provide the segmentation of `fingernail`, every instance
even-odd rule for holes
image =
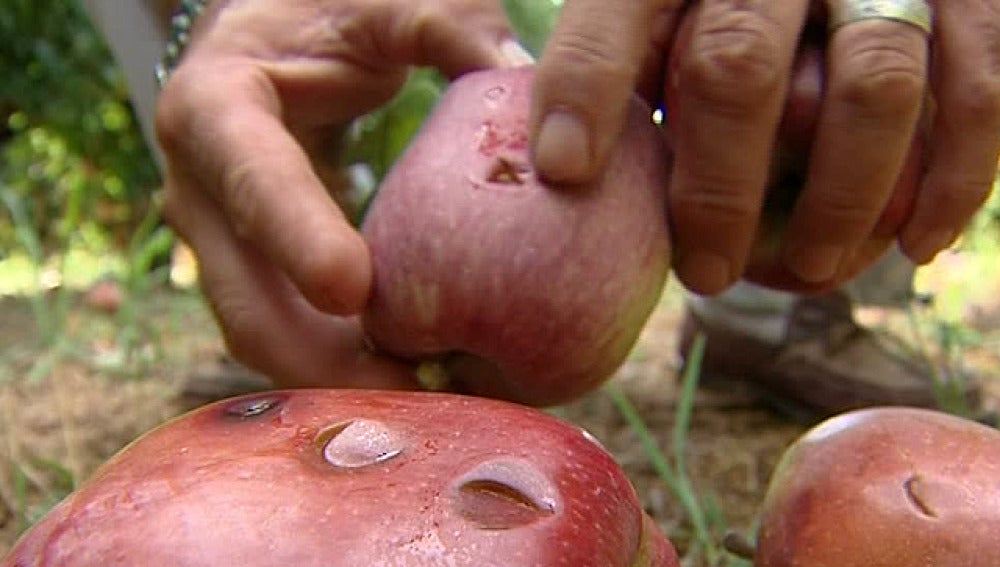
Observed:
[[[722,256],[712,253],[703,253],[693,253],[682,258],[677,270],[680,278],[687,288],[699,294],[712,294],[720,292],[732,283],[732,269],[729,260]]]
[[[550,112],[544,119],[536,142],[534,160],[537,169],[542,176],[556,182],[578,182],[583,181],[589,170],[590,147],[588,133],[582,122],[573,114],[565,110],[556,110]]]
[[[784,262],[788,269],[805,282],[821,282],[829,280],[836,276],[845,253],[844,247],[831,245],[823,246],[789,246],[784,255]]]
[[[912,260],[918,264],[925,264],[931,262],[936,256],[940,252],[950,246],[957,236],[955,232],[947,229],[938,229],[930,232],[918,238],[914,244],[910,246],[905,246],[906,251]]]
[[[504,58],[509,66],[513,66],[530,65],[535,63],[535,59],[530,52],[529,52],[514,39],[507,39],[500,45],[500,50]]]

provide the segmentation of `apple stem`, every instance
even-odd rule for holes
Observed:
[[[443,362],[434,360],[421,362],[416,369],[417,380],[424,389],[431,391],[446,391],[450,389],[450,378]]]
[[[744,559],[753,560],[756,553],[756,549],[755,544],[748,539],[746,535],[735,531],[729,531],[724,537],[722,542],[725,549],[730,553]]]

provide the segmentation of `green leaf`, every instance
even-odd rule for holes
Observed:
[[[381,180],[395,161],[408,145],[434,107],[448,82],[438,72],[430,69],[415,69],[398,95],[384,107],[358,120],[345,153],[347,164],[363,163],[371,168],[376,180]]]
[[[547,40],[555,24],[562,1],[548,0],[504,0],[504,5],[508,18],[515,33],[525,48],[536,57],[540,56]]]

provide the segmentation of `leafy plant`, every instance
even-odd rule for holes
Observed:
[[[69,0],[6,0],[0,18],[0,110],[0,144],[0,179],[5,197],[21,201],[25,217],[39,236],[46,252],[59,249],[67,232],[97,227],[109,243],[127,240],[133,209],[139,211],[138,219],[148,204],[152,188],[159,184],[159,172],[135,120],[124,79],[107,47],[77,3]],[[0,213],[0,249],[15,250],[20,243],[14,236],[13,218]]]

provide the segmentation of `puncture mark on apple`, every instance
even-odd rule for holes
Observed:
[[[227,407],[224,413],[229,416],[244,419],[257,417],[270,412],[275,409],[281,406],[283,402],[283,398],[276,396],[269,396],[265,397],[251,398],[237,402]]]
[[[922,493],[923,484],[922,479],[918,474],[914,473],[904,481],[903,486],[907,499],[912,503],[914,507],[920,514],[937,519],[937,514],[927,501]]]

